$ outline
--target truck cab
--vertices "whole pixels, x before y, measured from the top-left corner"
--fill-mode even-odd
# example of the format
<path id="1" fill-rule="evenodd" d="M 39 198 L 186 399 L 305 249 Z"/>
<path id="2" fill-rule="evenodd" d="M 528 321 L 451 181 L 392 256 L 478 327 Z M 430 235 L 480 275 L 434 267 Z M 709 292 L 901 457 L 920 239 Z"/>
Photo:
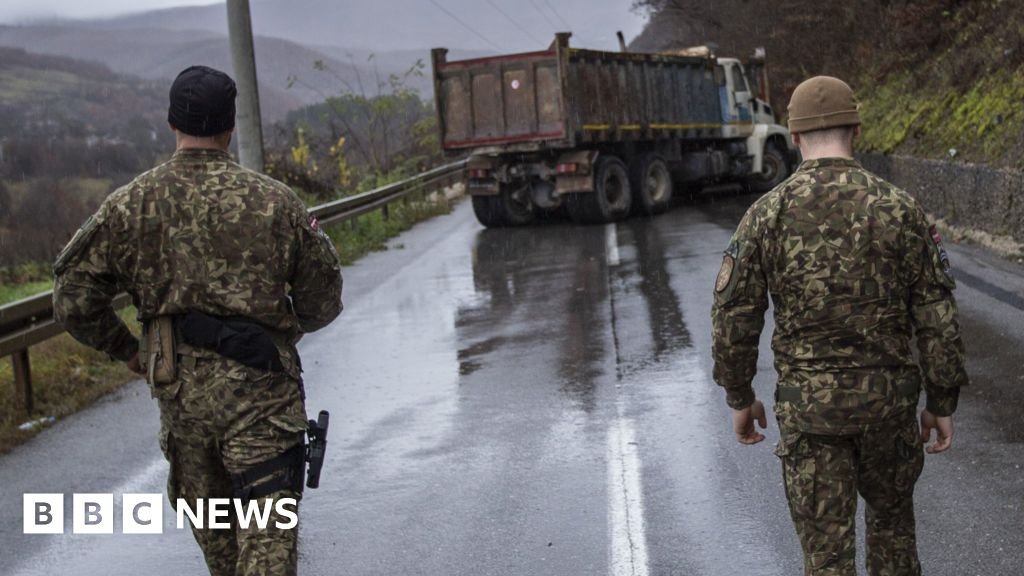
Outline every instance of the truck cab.
<path id="1" fill-rule="evenodd" d="M 752 185 L 757 188 L 757 181 L 776 182 L 780 171 L 790 172 L 795 155 L 788 130 L 777 123 L 772 107 L 767 100 L 759 97 L 768 93 L 767 77 L 764 73 L 764 62 L 763 51 L 758 51 L 752 61 L 751 71 L 757 74 L 753 84 L 744 65 L 739 59 L 722 57 L 715 60 L 722 71 L 722 84 L 720 88 L 720 98 L 723 119 L 728 119 L 723 132 L 728 138 L 746 138 L 747 153 L 753 158 L 750 169 Z"/>

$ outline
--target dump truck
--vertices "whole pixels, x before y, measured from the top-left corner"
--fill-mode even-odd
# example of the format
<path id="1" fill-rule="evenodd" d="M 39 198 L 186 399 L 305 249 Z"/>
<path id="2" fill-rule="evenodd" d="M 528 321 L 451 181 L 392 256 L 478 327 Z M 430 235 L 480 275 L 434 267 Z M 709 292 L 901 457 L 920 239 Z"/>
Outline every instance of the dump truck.
<path id="1" fill-rule="evenodd" d="M 719 58 L 707 48 L 666 53 L 613 52 L 570 48 L 570 33 L 558 33 L 548 50 L 452 61 L 443 47 L 431 51 L 435 99 L 441 144 L 447 156 L 468 156 L 464 175 L 476 218 L 487 227 L 525 225 L 544 215 L 565 214 L 574 222 L 592 224 L 612 222 L 634 215 L 654 215 L 669 209 L 675 187 L 691 188 L 724 181 L 742 182 L 757 191 L 768 191 L 788 176 L 795 162 L 789 132 L 777 123 L 767 97 L 768 89 L 762 52 L 745 64 L 736 58 Z"/>

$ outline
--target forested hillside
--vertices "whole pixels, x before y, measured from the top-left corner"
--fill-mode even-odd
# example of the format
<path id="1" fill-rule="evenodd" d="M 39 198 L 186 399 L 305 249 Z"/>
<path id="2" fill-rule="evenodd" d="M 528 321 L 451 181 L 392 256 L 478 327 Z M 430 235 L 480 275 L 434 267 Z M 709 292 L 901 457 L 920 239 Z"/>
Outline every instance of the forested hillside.
<path id="1" fill-rule="evenodd" d="M 853 0 L 825 3 L 808 0 L 779 0 L 768 2 L 741 0 L 640 0 L 636 5 L 651 12 L 650 22 L 631 48 L 648 51 L 713 42 L 723 55 L 749 56 L 758 45 L 767 48 L 776 108 L 784 112 L 792 89 L 805 77 L 817 74 L 837 75 L 851 82 L 862 104 L 864 135 L 860 143 L 863 150 L 949 158 L 1024 169 L 1024 157 L 1017 152 L 1024 143 L 1024 74 L 1024 4 L 1007 0 Z"/>
<path id="2" fill-rule="evenodd" d="M 326 201 L 342 194 L 368 190 L 397 178 L 411 176 L 443 160 L 437 138 L 436 117 L 432 101 L 425 101 L 413 90 L 398 86 L 393 90 L 372 95 L 344 92 L 327 98 L 324 102 L 292 111 L 285 120 L 275 123 L 265 136 L 267 140 L 268 173 L 302 190 L 310 201 Z"/>
<path id="3" fill-rule="evenodd" d="M 168 82 L 120 75 L 100 64 L 0 47 L 0 280 L 7 284 L 48 278 L 47 266 L 83 220 L 117 187 L 171 155 L 175 142 L 166 120 Z M 265 127 L 267 172 L 295 186 L 311 202 L 324 201 L 410 175 L 439 160 L 433 103 L 423 99 L 408 83 L 422 77 L 422 71 L 382 78 L 372 73 L 352 82 L 322 61 L 313 72 L 324 78 L 321 103 L 292 110 L 286 117 Z"/>
<path id="4" fill-rule="evenodd" d="M 0 48 L 0 266 L 39 260 L 49 261 L 83 220 L 114 187 L 147 168 L 173 148 L 173 137 L 166 124 L 166 85 L 117 75 L 101 65 L 58 57 L 30 54 L 18 49 Z"/>

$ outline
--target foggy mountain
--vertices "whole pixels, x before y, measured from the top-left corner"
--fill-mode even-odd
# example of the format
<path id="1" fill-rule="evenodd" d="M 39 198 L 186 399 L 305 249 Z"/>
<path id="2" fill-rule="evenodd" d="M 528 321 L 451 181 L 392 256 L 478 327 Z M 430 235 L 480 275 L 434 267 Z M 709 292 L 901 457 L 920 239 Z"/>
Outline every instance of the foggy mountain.
<path id="1" fill-rule="evenodd" d="M 407 86 L 432 99 L 429 48 L 442 46 L 450 48 L 449 60 L 497 53 L 543 49 L 551 42 L 555 31 L 578 29 L 571 42 L 576 46 L 617 49 L 614 30 L 625 27 L 629 37 L 639 32 L 638 19 L 623 17 L 631 0 L 523 0 L 514 11 L 507 0 L 394 0 L 379 2 L 340 0 L 253 0 L 251 4 L 262 102 L 268 122 L 280 118 L 290 110 L 344 91 L 376 95 L 378 82 L 386 84 L 390 75 L 402 76 Z M 224 3 L 209 6 L 173 8 L 102 20 L 58 20 L 45 24 L 0 26 L 0 46 L 18 47 L 35 53 L 63 56 L 103 63 L 115 72 L 147 79 L 169 79 L 189 65 L 200 63 L 231 70 Z M 404 76 L 418 60 L 426 66 L 420 75 Z M 327 71 L 313 69 L 318 60 L 327 67 Z"/>
<path id="2" fill-rule="evenodd" d="M 426 50 L 438 46 L 498 52 L 524 51 L 542 49 L 550 43 L 555 31 L 573 31 L 573 45 L 616 50 L 615 30 L 623 29 L 629 39 L 639 33 L 641 26 L 637 18 L 624 18 L 632 0 L 520 0 L 517 4 L 506 0 L 389 0 L 368 2 L 364 0 L 251 0 L 254 34 L 286 39 L 308 45 L 327 45 L 384 52 L 399 50 Z M 90 24 L 107 29 L 150 28 L 222 32 L 226 30 L 226 9 L 222 3 L 209 6 L 174 8 L 94 22 Z"/>
<path id="3" fill-rule="evenodd" d="M 0 45 L 22 48 L 35 53 L 72 57 L 105 64 L 113 71 L 146 79 L 170 79 L 187 66 L 200 63 L 228 71 L 232 68 L 227 37 L 208 31 L 173 31 L 150 29 L 110 30 L 98 35 L 95 29 L 73 25 L 47 25 L 43 26 L 0 26 Z M 255 40 L 258 74 L 261 86 L 261 102 L 268 120 L 280 119 L 290 110 L 306 104 L 320 102 L 327 96 L 358 85 L 361 77 L 368 93 L 374 93 L 373 70 L 362 53 L 348 59 L 343 50 L 334 50 L 331 55 L 283 39 L 257 36 Z M 381 58 L 377 65 L 383 78 L 392 73 L 403 74 L 415 60 L 411 54 L 403 54 L 398 58 Z M 410 86 L 423 91 L 430 87 L 429 80 L 425 78 L 410 78 Z M 322 61 L 333 73 L 313 70 L 316 61 Z"/>

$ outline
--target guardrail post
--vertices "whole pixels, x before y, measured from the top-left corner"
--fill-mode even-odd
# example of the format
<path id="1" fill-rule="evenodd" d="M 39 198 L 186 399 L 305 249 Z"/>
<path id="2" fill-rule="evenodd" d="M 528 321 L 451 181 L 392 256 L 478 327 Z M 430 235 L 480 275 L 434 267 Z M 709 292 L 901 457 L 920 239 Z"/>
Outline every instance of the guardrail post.
<path id="1" fill-rule="evenodd" d="M 31 414 L 34 409 L 29 356 L 28 349 L 16 351 L 12 356 L 13 370 L 15 393 L 16 398 L 25 408 L 26 414 Z"/>
<path id="2" fill-rule="evenodd" d="M 388 221 L 390 216 L 389 213 L 389 206 L 390 205 L 386 204 L 382 207 L 382 214 L 383 220 Z"/>

